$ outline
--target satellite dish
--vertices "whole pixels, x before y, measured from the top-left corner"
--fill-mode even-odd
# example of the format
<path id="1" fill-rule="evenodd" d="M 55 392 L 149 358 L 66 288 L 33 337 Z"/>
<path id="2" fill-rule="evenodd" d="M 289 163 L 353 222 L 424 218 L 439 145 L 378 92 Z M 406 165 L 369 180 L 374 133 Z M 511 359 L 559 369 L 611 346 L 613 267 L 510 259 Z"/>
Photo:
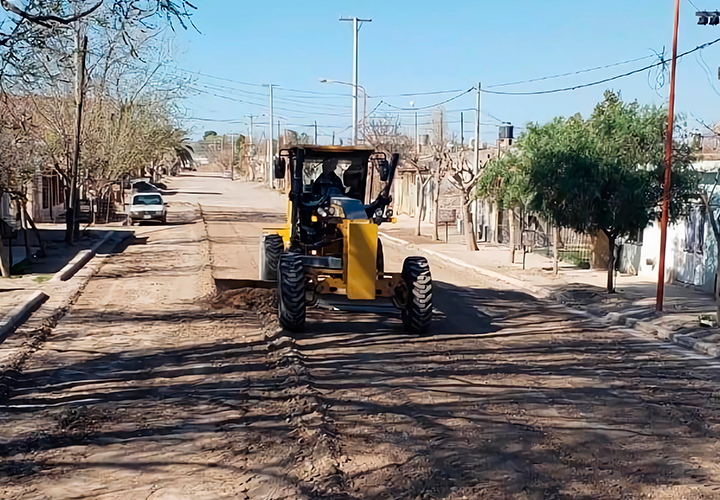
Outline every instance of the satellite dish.
<path id="1" fill-rule="evenodd" d="M 414 107 L 414 101 L 410 101 L 410 106 L 413 107 Z"/>

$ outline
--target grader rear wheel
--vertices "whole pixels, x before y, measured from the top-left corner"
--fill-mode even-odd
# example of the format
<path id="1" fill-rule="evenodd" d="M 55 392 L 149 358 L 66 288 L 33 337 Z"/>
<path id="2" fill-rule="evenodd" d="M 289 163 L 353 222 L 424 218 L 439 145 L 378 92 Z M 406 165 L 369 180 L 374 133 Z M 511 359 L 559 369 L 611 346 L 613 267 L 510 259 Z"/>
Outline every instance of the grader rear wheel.
<path id="1" fill-rule="evenodd" d="M 402 276 L 404 286 L 401 292 L 402 297 L 397 302 L 401 309 L 403 325 L 408 333 L 415 334 L 425 334 L 429 329 L 432 317 L 432 279 L 429 265 L 426 259 L 422 257 L 407 257 L 403 263 Z"/>

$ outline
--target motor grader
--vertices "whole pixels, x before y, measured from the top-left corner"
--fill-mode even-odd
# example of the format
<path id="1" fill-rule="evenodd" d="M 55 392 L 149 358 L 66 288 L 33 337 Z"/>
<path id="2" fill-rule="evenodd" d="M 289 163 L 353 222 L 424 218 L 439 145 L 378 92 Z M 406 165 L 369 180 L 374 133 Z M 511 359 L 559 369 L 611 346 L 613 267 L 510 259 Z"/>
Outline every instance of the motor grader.
<path id="1" fill-rule="evenodd" d="M 278 312 L 280 324 L 289 331 L 302 331 L 306 321 L 306 307 L 325 295 L 340 294 L 353 301 L 367 301 L 382 297 L 389 298 L 401 312 L 404 328 L 408 333 L 423 334 L 429 329 L 432 313 L 432 279 L 428 263 L 424 257 L 406 257 L 400 273 L 386 272 L 382 246 L 377 234 L 380 224 L 393 221 L 390 190 L 399 158 L 397 154 L 388 159 L 386 155 L 367 148 L 335 146 L 300 146 L 282 150 L 273 165 L 274 178 L 285 180 L 288 203 L 287 222 L 283 227 L 264 228 L 260 251 L 260 280 L 277 281 Z M 376 183 L 382 186 L 376 196 L 372 189 Z"/>

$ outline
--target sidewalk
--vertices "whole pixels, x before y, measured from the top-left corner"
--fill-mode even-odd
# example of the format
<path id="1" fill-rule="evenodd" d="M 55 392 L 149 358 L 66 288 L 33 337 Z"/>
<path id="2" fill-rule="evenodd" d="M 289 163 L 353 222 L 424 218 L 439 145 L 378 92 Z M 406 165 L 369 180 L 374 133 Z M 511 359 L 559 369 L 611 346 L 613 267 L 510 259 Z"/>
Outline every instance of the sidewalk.
<path id="1" fill-rule="evenodd" d="M 715 356 L 720 354 L 720 329 L 700 326 L 699 314 L 714 314 L 715 307 L 712 295 L 674 284 L 665 285 L 664 314 L 658 314 L 655 310 L 656 283 L 646 278 L 618 273 L 616 277 L 616 294 L 606 294 L 607 272 L 595 269 L 584 270 L 561 261 L 559 274 L 554 276 L 552 258 L 533 253 L 526 254 L 524 271 L 522 263 L 522 252 L 516 252 L 515 263 L 510 263 L 510 252 L 507 246 L 480 242 L 478 252 L 466 250 L 464 235 L 460 235 L 454 225 L 448 229 L 449 241 L 431 241 L 432 223 L 423 223 L 421 230 L 422 236 L 415 236 L 416 220 L 406 216 L 399 216 L 397 224 L 381 225 L 380 232 L 387 244 L 405 247 L 409 245 L 431 259 L 437 259 L 525 289 L 537 297 L 552 299 L 583 311 L 609 323 L 624 324 L 665 338 Z M 443 225 L 439 230 L 441 239 L 445 240 L 445 229 Z M 694 345 L 705 344 L 717 337 L 717 342 L 712 345 Z"/>

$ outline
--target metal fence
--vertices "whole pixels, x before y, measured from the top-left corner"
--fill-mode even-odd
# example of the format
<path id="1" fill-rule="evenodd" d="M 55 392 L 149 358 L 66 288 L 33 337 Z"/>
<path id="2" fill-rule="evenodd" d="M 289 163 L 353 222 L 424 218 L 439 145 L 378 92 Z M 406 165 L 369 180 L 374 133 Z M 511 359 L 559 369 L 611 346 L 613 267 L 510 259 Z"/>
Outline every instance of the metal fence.
<path id="1" fill-rule="evenodd" d="M 590 235 L 586 233 L 581 233 L 568 228 L 561 227 L 560 230 L 560 239 L 558 247 L 558 257 L 561 261 L 570 263 L 583 268 L 589 268 L 592 251 L 592 241 Z M 551 257 L 553 253 L 555 227 L 547 222 L 546 227 L 541 230 L 536 232 L 534 250 L 537 253 Z"/>

